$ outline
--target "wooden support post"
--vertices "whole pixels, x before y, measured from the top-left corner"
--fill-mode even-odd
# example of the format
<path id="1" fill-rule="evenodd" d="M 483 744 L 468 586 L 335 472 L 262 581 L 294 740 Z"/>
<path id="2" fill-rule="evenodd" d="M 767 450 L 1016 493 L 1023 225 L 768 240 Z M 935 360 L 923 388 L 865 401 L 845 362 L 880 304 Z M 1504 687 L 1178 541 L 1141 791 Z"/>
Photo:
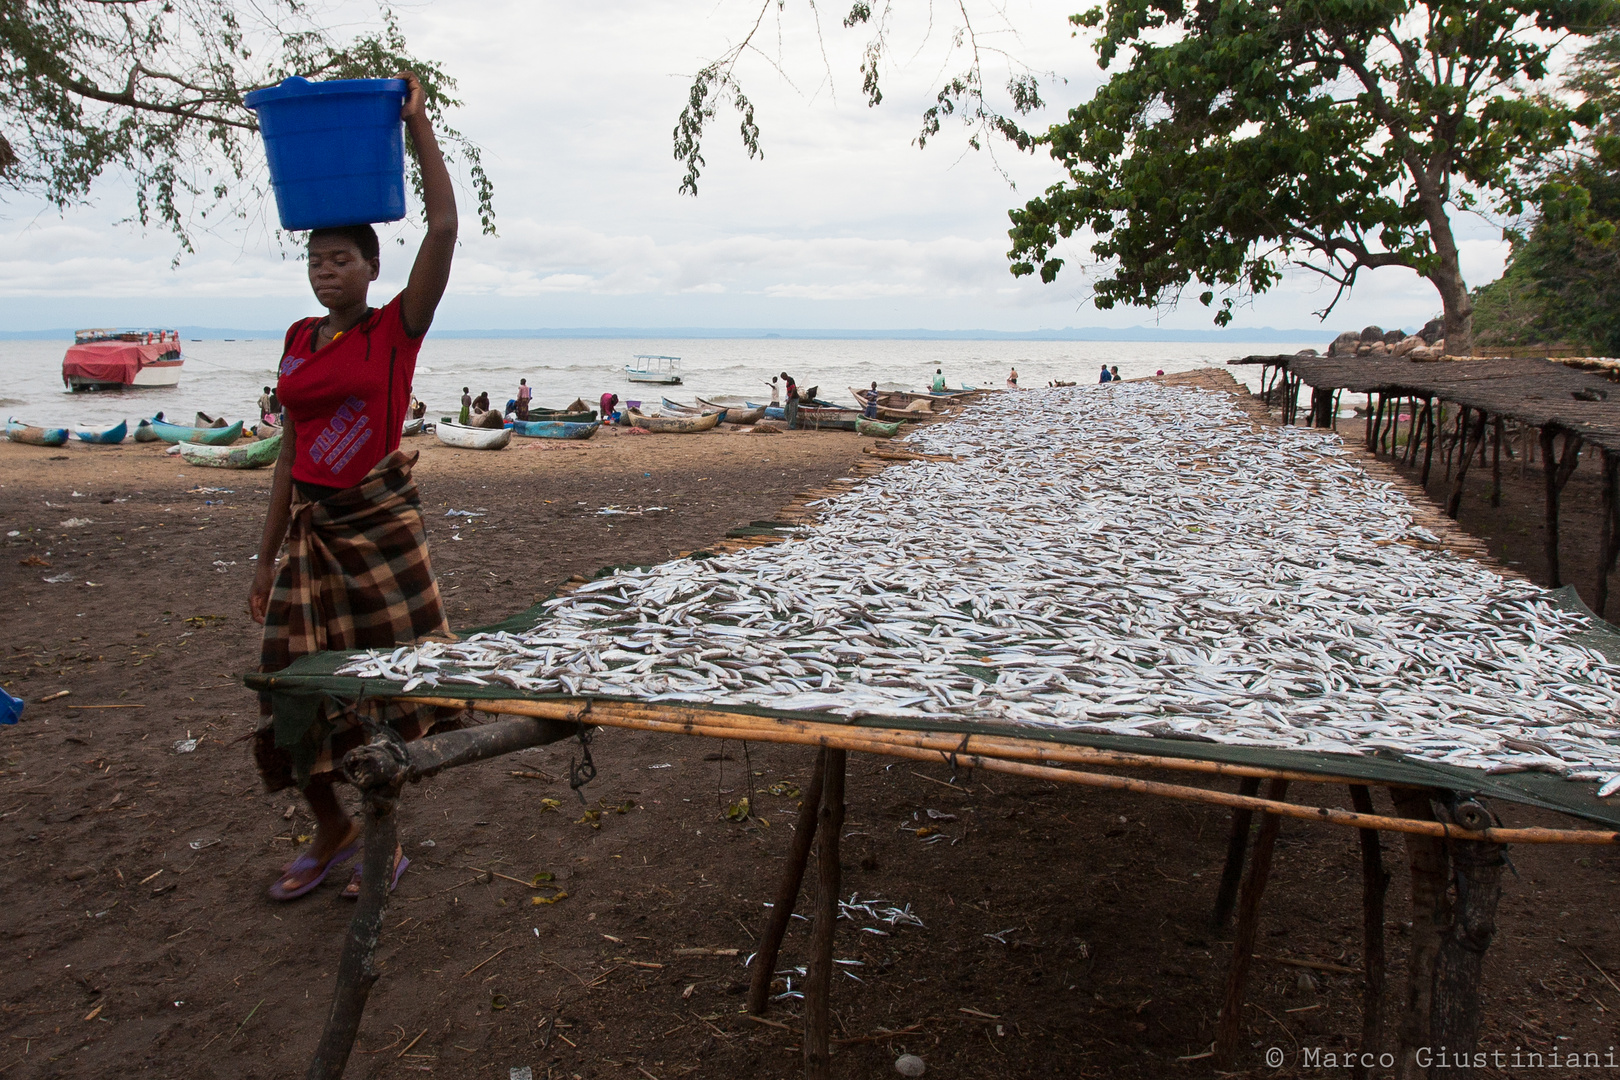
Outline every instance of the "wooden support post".
<path id="1" fill-rule="evenodd" d="M 1540 439 L 1545 486 L 1545 532 L 1544 547 L 1551 587 L 1558 588 L 1563 584 L 1560 573 L 1558 548 L 1559 534 L 1559 505 L 1562 491 L 1578 464 L 1580 450 L 1583 443 L 1582 437 L 1570 431 L 1563 432 L 1563 447 L 1561 453 L 1554 453 L 1554 439 L 1558 432 L 1552 425 L 1542 426 Z"/>
<path id="2" fill-rule="evenodd" d="M 1385 902 L 1390 876 L 1383 863 L 1381 841 L 1377 830 L 1358 830 L 1362 857 L 1363 881 L 1364 980 L 1361 1052 L 1375 1060 L 1383 1045 L 1383 1018 L 1386 981 Z M 1353 807 L 1359 812 L 1372 814 L 1373 806 L 1370 792 L 1366 785 L 1357 784 L 1349 786 Z M 1365 1064 L 1357 1064 L 1352 1073 L 1362 1080 L 1372 1074 Z"/>
<path id="3" fill-rule="evenodd" d="M 1331 424 L 1333 430 L 1337 430 L 1340 411 L 1341 407 L 1342 388 L 1333 390 L 1333 398 Z"/>
<path id="4" fill-rule="evenodd" d="M 1379 393 L 1375 412 L 1373 416 L 1371 427 L 1371 434 L 1368 444 L 1368 448 L 1376 457 L 1381 440 L 1385 406 L 1385 394 Z"/>
<path id="5" fill-rule="evenodd" d="M 1476 1074 L 1473 1068 L 1449 1066 L 1460 1055 L 1465 1063 L 1477 1047 L 1481 1017 L 1481 980 L 1484 957 L 1495 931 L 1495 917 L 1501 891 L 1501 878 L 1506 858 L 1503 844 L 1461 841 L 1451 844 L 1455 901 L 1451 930 L 1442 940 L 1435 967 L 1430 1036 L 1435 1047 L 1444 1047 L 1449 1065 L 1440 1075 L 1468 1079 Z"/>
<path id="6" fill-rule="evenodd" d="M 1452 922 L 1448 895 L 1449 861 L 1445 840 L 1435 837 L 1410 835 L 1406 839 L 1412 885 L 1412 926 L 1407 969 L 1407 991 L 1397 1026 L 1399 1054 L 1396 1066 L 1396 1080 L 1421 1080 L 1426 1071 L 1418 1067 L 1418 1050 L 1435 1046 L 1430 1036 L 1435 966 L 1443 934 Z M 1432 792 L 1426 789 L 1390 788 L 1390 794 L 1401 816 L 1421 820 L 1433 820 Z"/>
<path id="7" fill-rule="evenodd" d="M 306 1073 L 307 1080 L 337 1080 L 342 1076 L 361 1022 L 369 993 L 379 976 L 373 962 L 385 914 L 397 840 L 395 812 L 404 775 L 393 780 L 364 790 L 364 829 L 363 868 L 360 893 L 340 957 L 332 1002 L 322 1036 Z"/>
<path id="8" fill-rule="evenodd" d="M 806 1080 L 830 1080 L 830 990 L 832 981 L 834 941 L 841 881 L 839 846 L 845 807 L 846 750 L 828 750 L 827 754 L 817 830 L 816 848 L 818 873 L 810 954 L 805 982 L 803 1048 Z"/>
<path id="9" fill-rule="evenodd" d="M 1494 432 L 1492 458 L 1492 491 L 1490 503 L 1492 507 L 1499 507 L 1501 503 L 1501 458 L 1503 446 L 1504 426 L 1504 421 L 1501 416 L 1497 416 L 1494 421 Z"/>
<path id="10" fill-rule="evenodd" d="M 1447 515 L 1454 520 L 1458 517 L 1466 476 L 1475 451 L 1469 441 L 1468 407 L 1462 407 L 1461 441 L 1458 453 L 1456 477 L 1452 493 L 1448 499 L 1446 509 Z M 1486 419 L 1484 410 L 1473 410 L 1478 412 L 1478 421 L 1473 425 L 1474 431 L 1473 437 L 1476 442 L 1483 439 Z"/>
<path id="11" fill-rule="evenodd" d="M 1367 397 L 1365 419 L 1365 429 L 1364 443 L 1370 449 L 1372 445 L 1375 409 L 1372 395 L 1369 391 Z"/>
<path id="12" fill-rule="evenodd" d="M 1402 457 L 1409 463 L 1415 454 L 1415 441 L 1417 436 L 1419 411 L 1417 398 L 1413 395 L 1409 400 L 1409 423 L 1407 441 Z"/>
<path id="13" fill-rule="evenodd" d="M 753 1015 L 762 1015 L 766 1010 L 780 948 L 800 892 L 804 873 L 817 827 L 828 751 L 822 747 L 816 754 L 812 775 L 803 792 L 790 852 L 756 952 L 747 1002 L 747 1011 Z"/>
<path id="14" fill-rule="evenodd" d="M 1425 407 L 1425 412 L 1427 433 L 1420 484 L 1426 489 L 1428 485 L 1431 471 L 1432 461 L 1439 426 L 1437 411 L 1434 407 L 1433 399 L 1427 399 Z"/>
<path id="15" fill-rule="evenodd" d="M 1211 929 L 1216 930 L 1224 928 L 1232 915 L 1242 878 L 1253 814 L 1249 809 L 1234 809 L 1225 864 L 1211 918 Z M 1259 788 L 1259 777 L 1245 777 L 1240 779 L 1238 793 L 1247 797 L 1257 796 Z"/>
<path id="16" fill-rule="evenodd" d="M 1620 482 L 1620 456 L 1605 448 L 1602 452 L 1602 479 L 1600 521 L 1600 552 L 1594 592 L 1595 598 L 1593 609 L 1600 618 L 1606 618 L 1606 607 L 1608 592 L 1608 580 L 1620 551 L 1620 545 L 1616 545 L 1617 524 L 1616 520 L 1617 508 L 1616 487 Z"/>
<path id="17" fill-rule="evenodd" d="M 1263 811 L 1240 900 L 1233 949 L 1222 1008 L 1218 1019 L 1214 1051 L 1214 1067 L 1224 1070 L 1232 1069 L 1241 1037 L 1247 978 L 1252 961 L 1259 920 L 1261 899 L 1269 877 L 1275 841 L 1280 827 L 1280 817 Z M 1271 780 L 1268 786 L 1267 798 L 1280 802 L 1286 795 L 1288 780 Z"/>
<path id="18" fill-rule="evenodd" d="M 1445 465 L 1444 480 L 1448 482 L 1452 479 L 1453 455 L 1459 441 L 1463 423 L 1468 409 L 1460 407 L 1457 423 L 1457 432 L 1448 434 L 1444 451 L 1444 461 Z"/>

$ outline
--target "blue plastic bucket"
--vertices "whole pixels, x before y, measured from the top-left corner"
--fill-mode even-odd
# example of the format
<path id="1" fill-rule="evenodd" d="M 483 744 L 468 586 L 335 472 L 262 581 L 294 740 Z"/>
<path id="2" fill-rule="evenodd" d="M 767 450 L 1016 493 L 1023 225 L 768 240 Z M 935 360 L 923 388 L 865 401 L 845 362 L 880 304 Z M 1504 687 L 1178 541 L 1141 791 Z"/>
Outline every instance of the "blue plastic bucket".
<path id="1" fill-rule="evenodd" d="M 399 220 L 405 216 L 404 149 L 400 111 L 407 95 L 407 83 L 394 79 L 343 80 L 312 82 L 296 76 L 246 95 L 245 104 L 257 112 L 282 228 L 289 231 Z"/>

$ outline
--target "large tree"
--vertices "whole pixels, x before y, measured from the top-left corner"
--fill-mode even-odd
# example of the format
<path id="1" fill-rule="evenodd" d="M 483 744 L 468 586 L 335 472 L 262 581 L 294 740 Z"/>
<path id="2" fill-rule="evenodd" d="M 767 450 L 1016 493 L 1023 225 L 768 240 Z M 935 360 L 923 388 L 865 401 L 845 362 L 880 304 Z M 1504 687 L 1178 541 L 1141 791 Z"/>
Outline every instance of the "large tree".
<path id="1" fill-rule="evenodd" d="M 111 172 L 127 178 L 134 194 L 133 220 L 169 229 L 188 252 L 194 230 L 234 225 L 263 213 L 266 200 L 253 112 L 242 105 L 245 94 L 294 74 L 313 79 L 388 77 L 405 68 L 418 72 L 437 131 L 471 176 L 484 232 L 493 233 L 492 187 L 480 163 L 478 148 L 444 123 L 444 110 L 459 104 L 451 95 L 456 82 L 434 61 L 412 54 L 390 10 L 379 7 L 376 29 L 345 40 L 320 23 L 314 8 L 297 0 L 0 0 L 0 192 L 33 196 L 62 210 L 88 201 L 94 186 Z"/>
<path id="2" fill-rule="evenodd" d="M 1277 285 L 1290 264 L 1315 270 L 1337 286 L 1323 317 L 1365 269 L 1408 267 L 1432 283 L 1442 299 L 1448 352 L 1470 352 L 1472 308 L 1451 219 L 1460 210 L 1519 215 L 1538 184 L 1525 168 L 1566 146 L 1598 118 L 1597 106 L 1545 93 L 1557 51 L 1571 35 L 1586 34 L 1614 20 L 1613 0 L 1475 0 L 1453 3 L 1371 0 L 1108 0 L 1107 6 L 1073 18 L 1077 27 L 1097 29 L 1096 51 L 1105 70 L 1125 61 L 1098 93 L 1042 138 L 1070 177 L 1012 214 L 1013 273 L 1053 280 L 1065 261 L 1054 253 L 1061 239 L 1090 229 L 1092 254 L 1104 264 L 1093 288 L 1097 306 L 1172 304 L 1192 285 L 1221 326 L 1230 322 L 1234 301 Z"/>

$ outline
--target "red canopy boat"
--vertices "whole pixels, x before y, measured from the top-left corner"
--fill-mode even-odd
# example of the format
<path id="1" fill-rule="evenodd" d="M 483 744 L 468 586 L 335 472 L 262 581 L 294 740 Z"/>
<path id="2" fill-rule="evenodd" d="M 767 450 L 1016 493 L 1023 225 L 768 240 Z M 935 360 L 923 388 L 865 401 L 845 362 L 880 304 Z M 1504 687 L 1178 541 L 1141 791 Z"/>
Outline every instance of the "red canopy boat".
<path id="1" fill-rule="evenodd" d="M 171 330 L 143 330 L 91 329 L 76 331 L 75 344 L 68 349 L 63 359 L 63 381 L 73 391 L 143 387 L 161 387 L 177 385 L 184 362 L 178 332 Z"/>

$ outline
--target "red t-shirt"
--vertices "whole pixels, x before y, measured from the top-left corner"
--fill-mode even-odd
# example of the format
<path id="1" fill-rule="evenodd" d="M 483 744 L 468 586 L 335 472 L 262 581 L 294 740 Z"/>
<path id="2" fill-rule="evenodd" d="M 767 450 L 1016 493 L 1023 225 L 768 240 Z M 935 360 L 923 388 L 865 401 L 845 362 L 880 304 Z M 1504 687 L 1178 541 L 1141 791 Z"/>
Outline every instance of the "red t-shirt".
<path id="1" fill-rule="evenodd" d="M 299 447 L 290 473 L 297 482 L 344 489 L 358 484 L 380 460 L 399 447 L 418 354 L 423 338 L 410 336 L 403 325 L 398 295 L 383 308 L 373 310 L 361 322 L 318 351 L 313 347 L 320 319 L 302 320 L 288 329 L 276 389 L 280 401 L 295 427 Z"/>

